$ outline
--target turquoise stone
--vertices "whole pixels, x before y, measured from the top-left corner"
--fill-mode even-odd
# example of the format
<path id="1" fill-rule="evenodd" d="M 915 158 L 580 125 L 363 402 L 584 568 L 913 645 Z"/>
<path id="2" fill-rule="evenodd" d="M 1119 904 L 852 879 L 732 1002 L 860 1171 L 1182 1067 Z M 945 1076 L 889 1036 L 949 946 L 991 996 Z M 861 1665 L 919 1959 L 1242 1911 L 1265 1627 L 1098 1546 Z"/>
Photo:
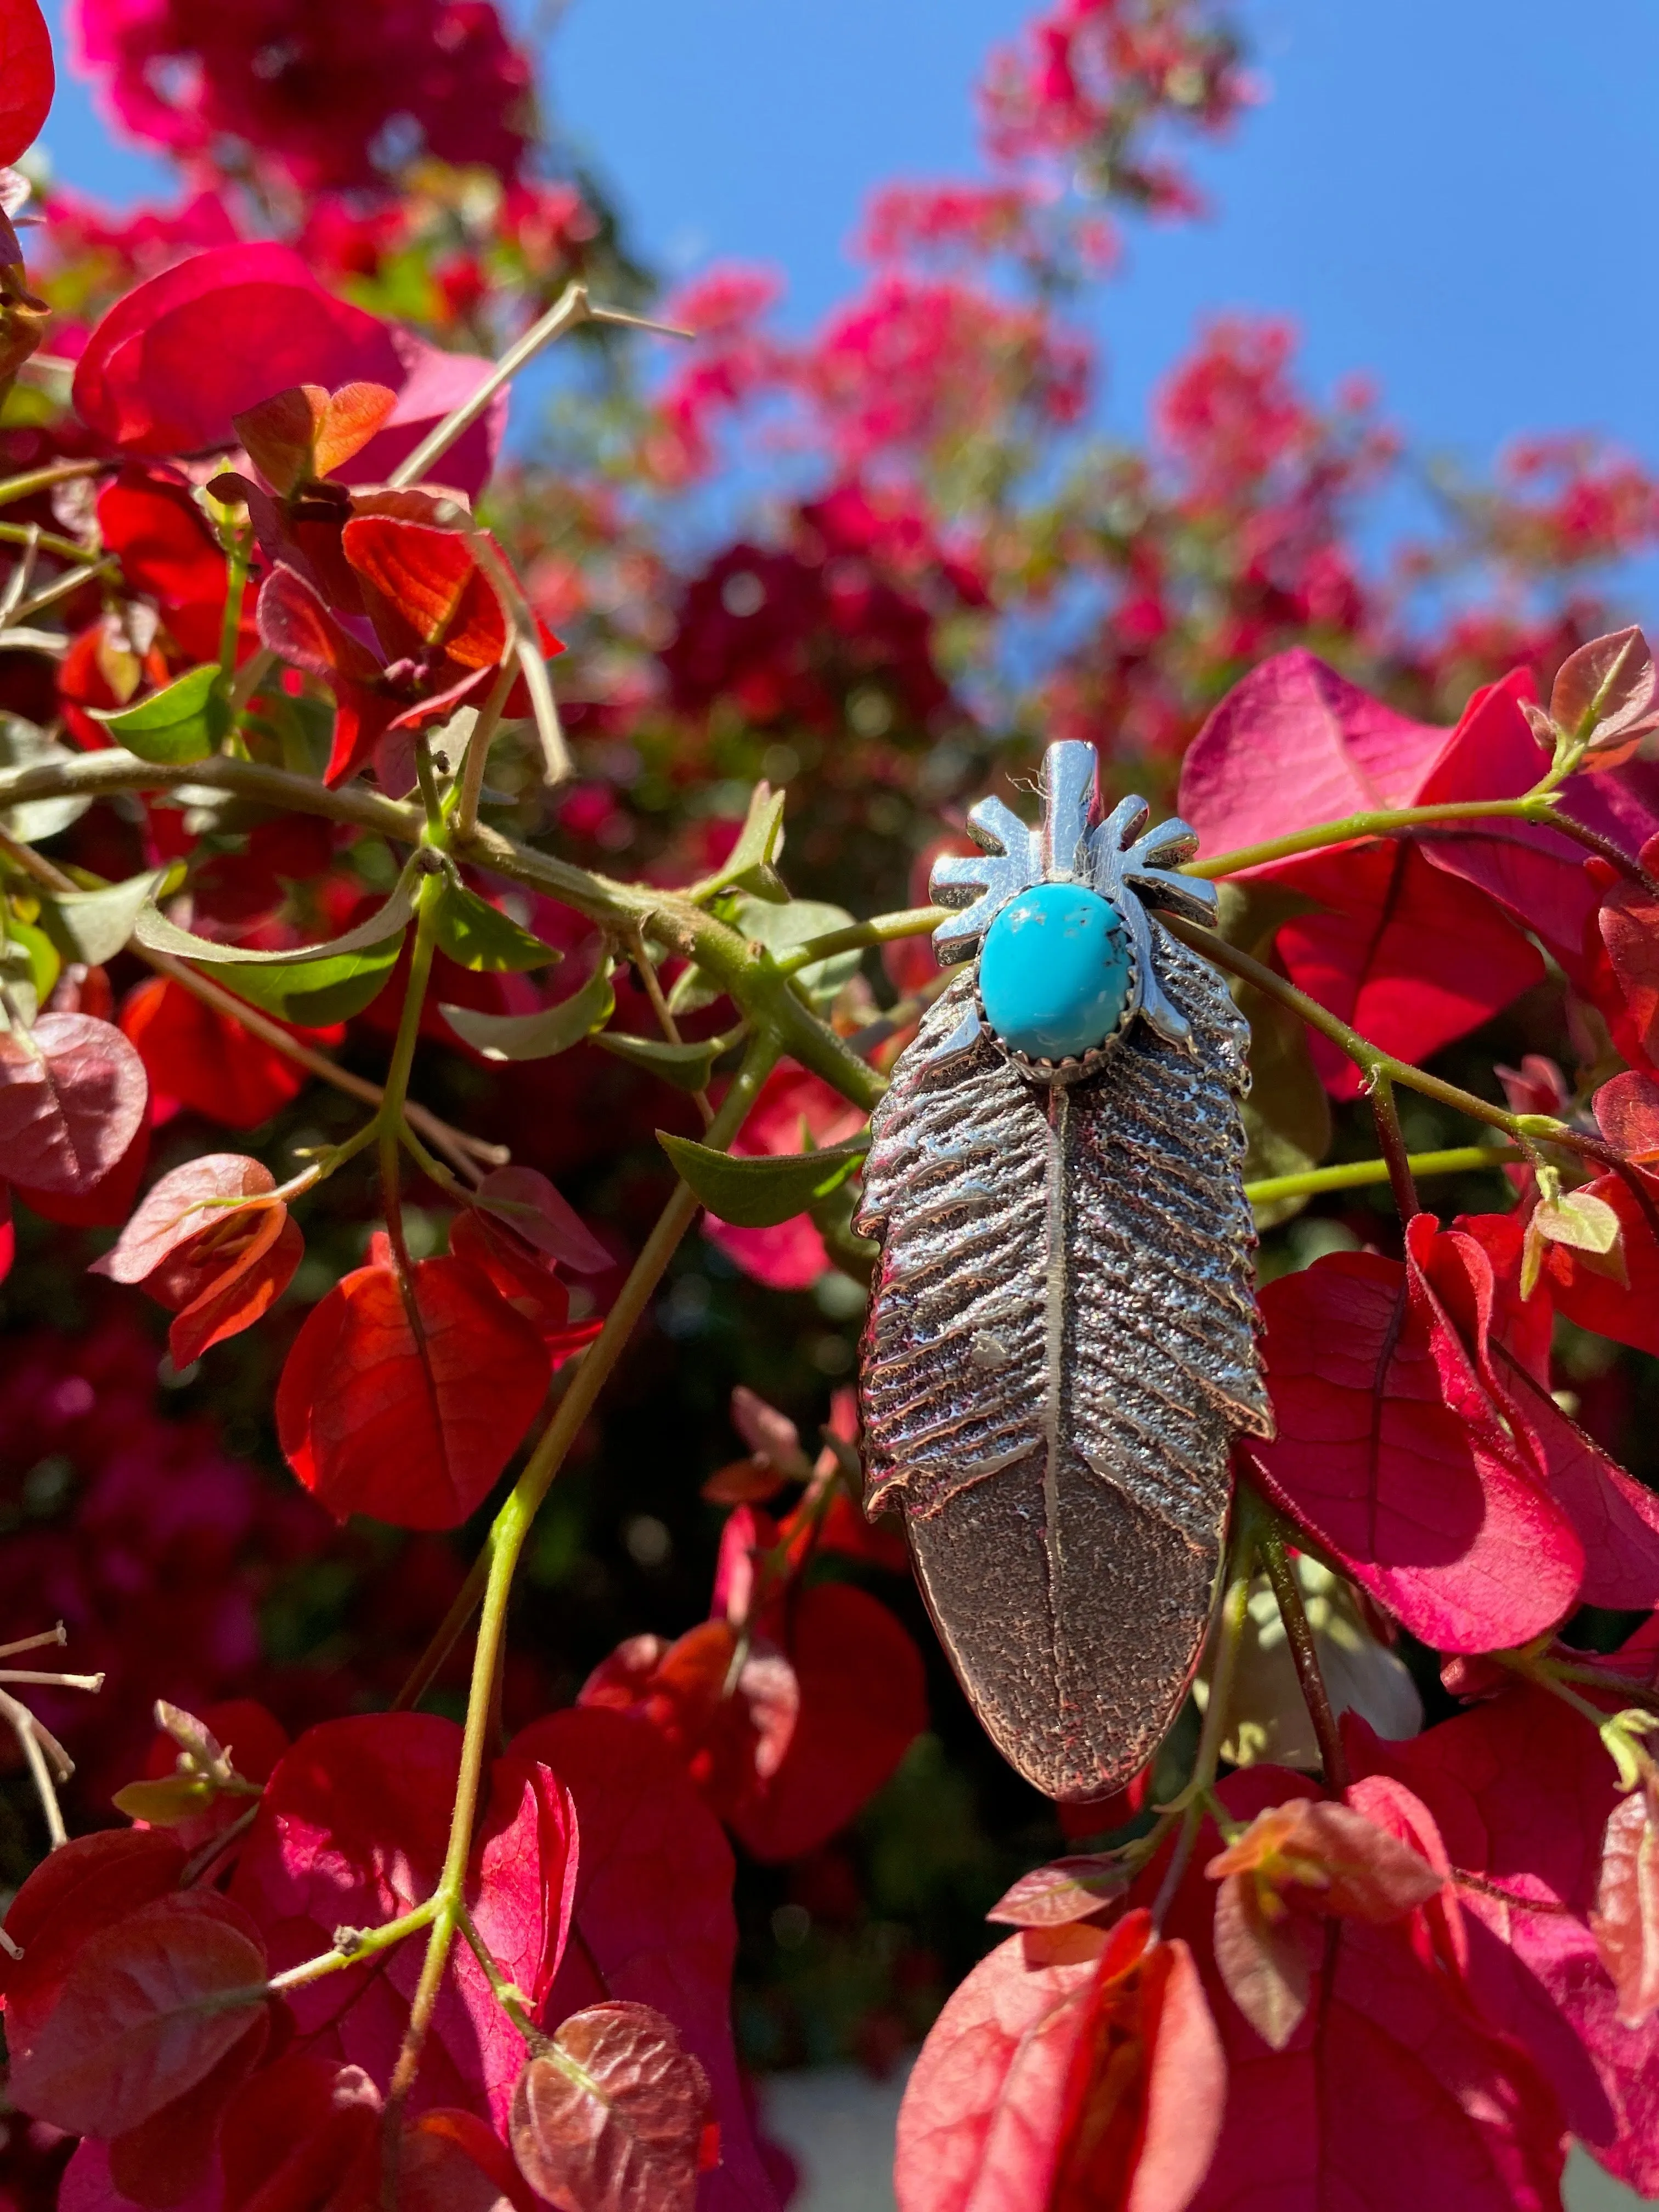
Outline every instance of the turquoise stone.
<path id="1" fill-rule="evenodd" d="M 1056 1060 L 1082 1054 L 1103 1042 L 1118 1024 L 1128 995 L 1131 971 L 1128 937 L 1114 904 L 1085 885 L 1046 882 L 1013 899 L 995 915 L 984 938 L 979 969 L 980 992 L 987 1021 L 1003 1043 L 1031 1059 Z"/>

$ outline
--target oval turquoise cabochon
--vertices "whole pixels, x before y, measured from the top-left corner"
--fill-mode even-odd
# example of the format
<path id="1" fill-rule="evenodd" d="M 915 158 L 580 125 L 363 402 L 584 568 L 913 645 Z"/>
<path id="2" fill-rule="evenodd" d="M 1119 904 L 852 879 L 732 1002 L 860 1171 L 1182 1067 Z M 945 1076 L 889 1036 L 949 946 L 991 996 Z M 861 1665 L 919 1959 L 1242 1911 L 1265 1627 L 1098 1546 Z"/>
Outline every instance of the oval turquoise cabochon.
<path id="1" fill-rule="evenodd" d="M 1127 1000 L 1131 973 L 1129 942 L 1118 912 L 1110 902 L 1085 885 L 1048 882 L 1021 894 L 996 914 L 983 940 L 979 971 L 980 992 L 987 1022 L 1003 1043 L 1032 1059 L 1057 1060 L 1082 1054 L 1103 1042 L 1115 1028 Z"/>

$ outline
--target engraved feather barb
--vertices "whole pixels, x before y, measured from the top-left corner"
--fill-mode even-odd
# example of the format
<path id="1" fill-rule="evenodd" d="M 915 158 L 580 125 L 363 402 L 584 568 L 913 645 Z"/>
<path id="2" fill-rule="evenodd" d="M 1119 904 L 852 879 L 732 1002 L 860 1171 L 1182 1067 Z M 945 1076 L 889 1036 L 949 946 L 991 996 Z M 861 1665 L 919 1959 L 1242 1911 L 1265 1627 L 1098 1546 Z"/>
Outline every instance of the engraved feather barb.
<path id="1" fill-rule="evenodd" d="M 930 1010 L 875 1115 L 859 1224 L 883 1245 L 864 1341 L 861 1388 L 867 1506 L 902 1505 L 921 1587 L 969 1697 L 1005 1757 L 1051 1796 L 1087 1800 L 1121 1784 L 1151 1757 L 1188 1687 L 1211 1607 L 1227 1506 L 1230 1437 L 1272 1428 L 1255 1341 L 1251 1220 L 1241 1183 L 1248 1030 L 1216 972 L 1144 915 L 1140 921 L 1154 997 L 1176 1020 L 1133 1023 L 1086 1082 L 1034 1082 L 975 1019 L 975 976 L 963 973 Z"/>

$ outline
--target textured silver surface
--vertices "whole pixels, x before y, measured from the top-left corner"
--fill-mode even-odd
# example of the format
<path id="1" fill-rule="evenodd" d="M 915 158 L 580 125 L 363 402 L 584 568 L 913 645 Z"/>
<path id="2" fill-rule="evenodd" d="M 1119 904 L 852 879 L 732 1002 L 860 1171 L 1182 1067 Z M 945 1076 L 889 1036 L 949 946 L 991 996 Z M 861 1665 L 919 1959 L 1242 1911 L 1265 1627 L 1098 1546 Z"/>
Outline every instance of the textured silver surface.
<path id="1" fill-rule="evenodd" d="M 1248 1030 L 1216 973 L 1146 915 L 1119 879 L 1113 896 L 1137 917 L 1146 978 L 1141 1014 L 1085 1080 L 1033 1080 L 977 1023 L 970 969 L 931 1008 L 875 1115 L 859 1225 L 883 1243 L 863 1346 L 861 1394 L 868 1507 L 902 1504 L 917 1575 L 942 1639 L 987 1729 L 1011 1764 L 1052 1797 L 1085 1801 L 1118 1785 L 1146 1763 L 1172 1720 L 1193 1674 L 1210 1612 L 1227 1504 L 1230 1436 L 1271 1428 L 1255 1346 L 1251 1220 L 1240 1180 Z M 1031 839 L 981 897 L 975 939 L 1002 901 L 1042 876 L 1098 878 L 1088 856 L 1000 814 L 993 832 L 1007 855 L 1015 828 Z M 1048 813 L 1091 803 L 1082 793 L 1071 746 L 1051 748 Z M 1108 827 L 1116 849 L 1139 823 L 1121 808 Z"/>

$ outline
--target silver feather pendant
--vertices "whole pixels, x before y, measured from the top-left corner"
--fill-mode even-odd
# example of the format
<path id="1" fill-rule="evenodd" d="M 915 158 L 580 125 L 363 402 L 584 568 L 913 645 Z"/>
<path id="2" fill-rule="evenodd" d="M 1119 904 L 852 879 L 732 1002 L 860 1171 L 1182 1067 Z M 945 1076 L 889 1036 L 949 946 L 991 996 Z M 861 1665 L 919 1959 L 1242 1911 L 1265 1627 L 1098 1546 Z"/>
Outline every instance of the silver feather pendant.
<path id="1" fill-rule="evenodd" d="M 1054 1799 L 1085 1802 L 1117 1787 L 1145 1765 L 1175 1717 L 1198 1663 L 1219 1571 L 1233 1433 L 1272 1433 L 1255 1340 L 1254 1227 L 1241 1182 L 1249 1031 L 1216 971 L 1160 926 L 1155 908 L 1212 921 L 1213 888 L 1176 872 L 1197 841 L 1177 820 L 1142 835 L 1149 810 L 1130 799 L 1101 821 L 1092 746 L 1066 742 L 1045 755 L 1042 823 L 1031 830 L 997 799 L 981 802 L 969 820 L 986 857 L 941 860 L 932 879 L 935 902 L 961 910 L 934 933 L 940 961 L 970 963 L 930 1009 L 874 1116 L 858 1226 L 882 1244 L 862 1348 L 860 1389 L 867 1510 L 902 1505 L 918 1582 L 969 1699 L 1005 1758 Z"/>

